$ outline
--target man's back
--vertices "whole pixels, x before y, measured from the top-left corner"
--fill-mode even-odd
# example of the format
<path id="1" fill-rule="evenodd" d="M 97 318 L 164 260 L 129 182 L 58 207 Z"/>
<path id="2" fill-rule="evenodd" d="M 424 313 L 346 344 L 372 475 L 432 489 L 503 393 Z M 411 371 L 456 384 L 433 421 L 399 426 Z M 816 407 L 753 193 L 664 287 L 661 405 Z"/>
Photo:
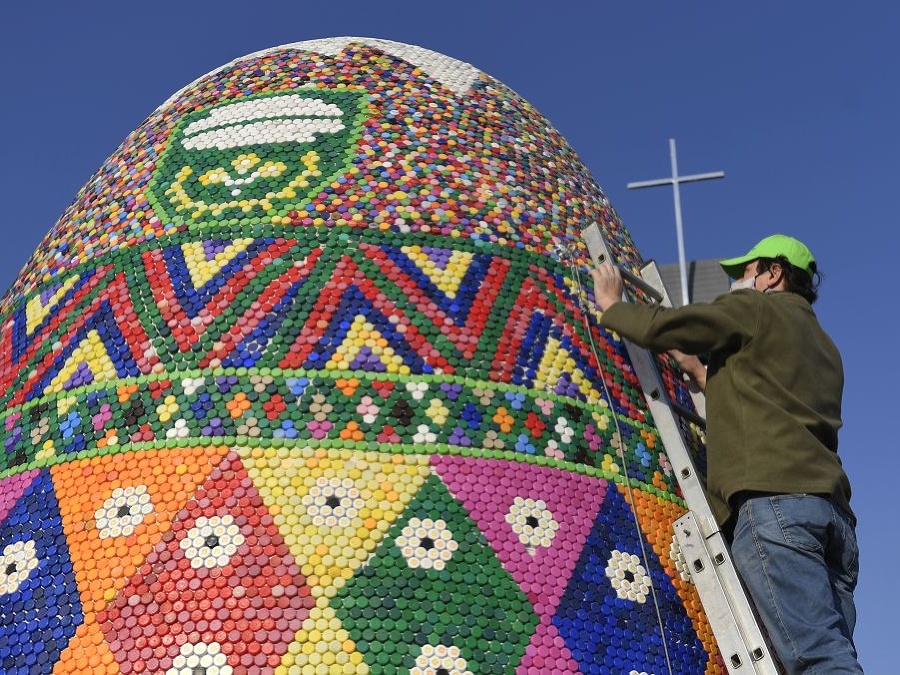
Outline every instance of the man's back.
<path id="1" fill-rule="evenodd" d="M 724 312 L 735 319 L 731 337 L 711 352 L 707 378 L 709 466 L 709 486 L 715 510 L 723 522 L 727 518 L 729 497 L 742 490 L 786 493 L 801 492 L 830 495 L 849 512 L 850 487 L 837 455 L 837 434 L 841 424 L 841 400 L 843 385 L 843 371 L 839 351 L 819 324 L 808 302 L 796 294 L 785 292 L 765 294 L 749 290 L 723 295 L 708 307 L 710 313 Z"/>

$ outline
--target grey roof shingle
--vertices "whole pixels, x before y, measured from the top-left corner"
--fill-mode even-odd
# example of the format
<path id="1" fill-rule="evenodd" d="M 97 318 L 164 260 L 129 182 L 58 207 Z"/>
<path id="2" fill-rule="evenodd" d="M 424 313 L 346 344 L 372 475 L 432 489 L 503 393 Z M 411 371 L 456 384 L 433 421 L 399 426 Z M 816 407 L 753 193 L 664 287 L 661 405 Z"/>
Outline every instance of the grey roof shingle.
<path id="1" fill-rule="evenodd" d="M 730 282 L 728 277 L 722 269 L 717 260 L 688 261 L 687 268 L 688 295 L 690 303 L 709 302 L 719 295 L 728 291 Z M 679 267 L 677 263 L 658 265 L 660 273 L 674 307 L 681 306 L 682 302 L 682 296 Z"/>

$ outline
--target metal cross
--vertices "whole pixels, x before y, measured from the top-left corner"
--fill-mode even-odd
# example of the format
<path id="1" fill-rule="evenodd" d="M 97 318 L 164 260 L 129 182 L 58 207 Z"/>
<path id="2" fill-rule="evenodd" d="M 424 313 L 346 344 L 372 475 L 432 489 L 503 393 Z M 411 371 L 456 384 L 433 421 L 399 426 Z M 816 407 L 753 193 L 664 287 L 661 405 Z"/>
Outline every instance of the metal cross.
<path id="1" fill-rule="evenodd" d="M 634 189 L 671 184 L 673 186 L 679 263 L 682 297 L 682 305 L 689 304 L 686 263 L 685 257 L 679 185 L 683 183 L 720 178 L 724 178 L 725 173 L 721 171 L 683 176 L 678 175 L 675 139 L 669 139 L 669 143 L 671 162 L 672 177 L 656 180 L 627 183 L 627 188 Z"/>

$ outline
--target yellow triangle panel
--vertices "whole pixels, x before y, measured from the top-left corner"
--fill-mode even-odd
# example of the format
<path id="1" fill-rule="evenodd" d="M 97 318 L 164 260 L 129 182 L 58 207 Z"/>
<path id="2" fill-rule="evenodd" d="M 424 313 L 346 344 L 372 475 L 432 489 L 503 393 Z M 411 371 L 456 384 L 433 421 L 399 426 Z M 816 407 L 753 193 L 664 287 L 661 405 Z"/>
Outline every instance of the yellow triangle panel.
<path id="1" fill-rule="evenodd" d="M 576 361 L 568 350 L 561 346 L 561 341 L 549 336 L 535 380 L 535 387 L 553 391 L 562 375 L 567 374 L 572 381 L 589 402 L 598 402 L 601 398 L 599 392 L 592 386 L 590 380 L 576 364 Z"/>
<path id="2" fill-rule="evenodd" d="M 372 363 L 373 358 L 384 366 L 384 371 L 395 372 L 403 363 L 402 357 L 398 355 L 378 330 L 363 315 L 357 315 L 354 320 L 346 336 L 325 365 L 325 369 L 338 370 L 354 370 L 358 369 L 375 370 Z"/>
<path id="3" fill-rule="evenodd" d="M 330 596 L 347 581 L 368 558 L 394 522 L 429 476 L 428 457 L 423 455 L 402 455 L 344 450 L 281 448 L 237 448 L 242 460 L 271 513 L 315 597 Z"/>
<path id="4" fill-rule="evenodd" d="M 449 297 L 454 298 L 474 256 L 474 253 L 459 251 L 439 250 L 440 254 L 448 254 L 445 261 L 440 265 L 418 246 L 404 247 L 404 251 L 411 261 L 444 293 Z"/>
<path id="5" fill-rule="evenodd" d="M 58 373 L 51 382 L 48 391 L 58 392 L 72 387 L 67 386 L 76 375 L 88 375 L 84 370 L 89 371 L 89 377 L 84 383 L 112 380 L 118 377 L 114 364 L 97 330 L 90 330 L 74 350 Z"/>
<path id="6" fill-rule="evenodd" d="M 185 243 L 181 246 L 185 262 L 195 289 L 200 289 L 217 274 L 237 255 L 245 250 L 254 239 L 245 238 L 234 240 L 212 258 L 208 257 L 204 248 L 204 241 Z"/>
<path id="7" fill-rule="evenodd" d="M 66 280 L 50 295 L 46 296 L 42 293 L 38 293 L 27 302 L 26 307 L 26 331 L 27 335 L 31 335 L 37 326 L 39 326 L 43 321 L 57 305 L 61 299 L 79 279 L 79 275 L 76 275 Z"/>

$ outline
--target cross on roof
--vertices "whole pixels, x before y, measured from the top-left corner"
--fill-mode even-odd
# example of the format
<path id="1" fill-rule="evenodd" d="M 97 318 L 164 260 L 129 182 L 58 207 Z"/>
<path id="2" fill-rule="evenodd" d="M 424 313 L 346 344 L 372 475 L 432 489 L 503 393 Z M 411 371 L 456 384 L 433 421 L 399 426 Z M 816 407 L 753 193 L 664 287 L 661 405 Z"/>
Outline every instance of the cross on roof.
<path id="1" fill-rule="evenodd" d="M 685 257 L 680 195 L 679 187 L 681 183 L 694 182 L 712 179 L 723 178 L 725 174 L 721 171 L 683 176 L 678 175 L 677 159 L 675 139 L 669 139 L 672 176 L 668 178 L 659 179 L 647 181 L 631 182 L 626 185 L 630 189 L 636 189 L 671 184 L 673 187 L 679 262 L 683 306 L 689 304 L 687 278 L 687 271 Z"/>

